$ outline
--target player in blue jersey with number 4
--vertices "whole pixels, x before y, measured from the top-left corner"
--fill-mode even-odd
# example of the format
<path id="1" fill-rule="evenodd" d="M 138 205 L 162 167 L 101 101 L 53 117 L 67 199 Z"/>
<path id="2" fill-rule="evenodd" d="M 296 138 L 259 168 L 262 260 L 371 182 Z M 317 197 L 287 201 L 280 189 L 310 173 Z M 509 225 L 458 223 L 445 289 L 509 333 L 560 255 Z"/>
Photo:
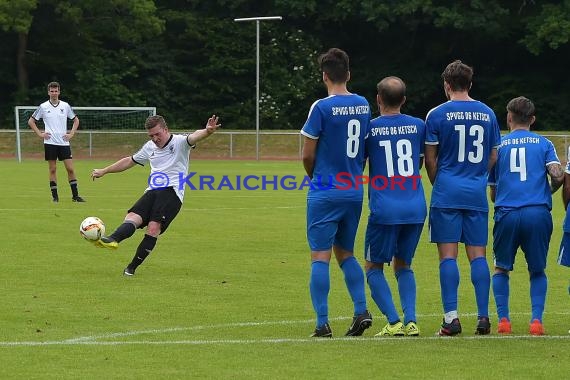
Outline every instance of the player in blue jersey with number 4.
<path id="1" fill-rule="evenodd" d="M 426 118 L 426 136 L 425 159 L 426 168 L 430 181 L 433 185 L 430 208 L 429 221 L 431 241 L 437 243 L 440 262 L 439 266 L 441 293 L 444 312 L 443 324 L 437 334 L 443 336 L 452 336 L 461 333 L 462 329 L 458 314 L 458 289 L 460 276 L 457 262 L 458 254 L 458 242 L 464 242 L 471 269 L 471 281 L 474 287 L 478 312 L 477 334 L 490 334 L 490 324 L 488 314 L 490 283 L 490 272 L 486 257 L 486 248 L 488 237 L 488 204 L 486 191 L 488 172 L 495 162 L 497 155 L 496 149 L 500 143 L 500 129 L 494 113 L 487 105 L 470 97 L 469 92 L 472 82 L 473 68 L 457 60 L 448 65 L 442 74 L 444 90 L 449 101 L 430 110 Z"/>
<path id="2" fill-rule="evenodd" d="M 416 285 L 414 273 L 410 267 L 420 238 L 427 212 L 425 197 L 420 174 L 422 164 L 425 139 L 425 125 L 422 119 L 399 113 L 406 99 L 406 85 L 399 77 L 386 77 L 377 84 L 377 101 L 380 112 L 380 116 L 372 120 L 366 139 L 366 152 L 369 164 L 369 204 L 370 212 L 366 233 L 365 244 L 366 274 L 372 298 L 389 322 L 376 336 L 417 336 L 421 333 L 416 322 Z M 384 264 L 390 264 L 392 260 L 404 317 L 404 324 L 400 319 L 395 307 L 390 289 L 384 273 Z"/>
<path id="3" fill-rule="evenodd" d="M 498 150 L 498 160 L 489 175 L 490 196 L 495 205 L 493 236 L 493 244 L 495 272 L 491 281 L 499 320 L 498 333 L 509 335 L 512 331 L 509 310 L 509 272 L 514 269 L 515 257 L 519 246 L 524 253 L 529 273 L 532 314 L 529 332 L 533 335 L 544 335 L 542 320 L 547 290 L 547 278 L 545 272 L 548 250 L 553 227 L 551 212 L 552 194 L 562 185 L 564 173 L 551 140 L 530 131 L 530 127 L 535 121 L 535 105 L 526 97 L 517 97 L 507 103 L 507 122 L 510 133 L 504 136 Z"/>
<path id="4" fill-rule="evenodd" d="M 310 294 L 317 319 L 313 337 L 333 337 L 328 318 L 328 297 L 330 286 L 329 263 L 333 252 L 343 272 L 346 284 L 354 305 L 354 315 L 352 323 L 345 335 L 350 336 L 360 336 L 372 323 L 372 317 L 368 311 L 366 305 L 364 274 L 362 268 L 353 254 L 355 238 L 362 208 L 363 184 L 362 178 L 364 155 L 364 139 L 370 120 L 370 111 L 368 102 L 364 97 L 351 93 L 347 89 L 347 83 L 350 78 L 348 54 L 339 49 L 333 48 L 319 57 L 319 65 L 322 72 L 322 79 L 327 88 L 328 97 L 315 101 L 310 109 L 308 117 L 301 131 L 304 138 L 302 157 L 305 170 L 312 182 L 307 197 L 307 237 L 311 252 Z"/>
<path id="5" fill-rule="evenodd" d="M 557 260 L 558 264 L 568 267 L 570 267 L 570 210 L 568 207 L 570 200 L 570 146 L 567 153 L 567 162 L 564 175 L 562 197 L 564 205 L 566 212 L 565 218 L 563 224 L 563 237 L 560 246 L 559 254 Z M 570 284 L 568 290 L 570 295 Z M 570 335 L 570 330 L 568 332 Z"/>

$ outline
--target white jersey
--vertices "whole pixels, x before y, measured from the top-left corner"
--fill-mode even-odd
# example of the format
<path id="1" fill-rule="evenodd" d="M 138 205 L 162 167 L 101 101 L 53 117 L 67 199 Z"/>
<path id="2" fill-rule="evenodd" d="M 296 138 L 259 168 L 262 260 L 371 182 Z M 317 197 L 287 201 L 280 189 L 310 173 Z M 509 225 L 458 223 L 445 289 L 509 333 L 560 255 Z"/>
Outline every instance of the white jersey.
<path id="1" fill-rule="evenodd" d="M 48 132 L 52 136 L 48 139 L 44 140 L 44 144 L 67 146 L 70 145 L 69 141 L 65 141 L 63 137 L 67 132 L 67 119 L 74 119 L 76 115 L 71 106 L 66 102 L 60 100 L 58 104 L 54 105 L 48 100 L 40 105 L 31 116 L 37 121 L 43 119 L 45 127 L 45 132 Z"/>
<path id="2" fill-rule="evenodd" d="M 189 167 L 189 156 L 191 148 L 187 140 L 187 135 L 172 134 L 170 139 L 163 148 L 159 148 L 154 142 L 149 141 L 136 153 L 131 157 L 137 164 L 144 165 L 150 161 L 151 172 L 149 176 L 149 187 L 144 191 L 164 187 L 172 187 L 181 201 L 183 201 L 185 185 L 184 179 L 186 178 Z M 182 185 L 179 184 L 182 178 Z"/>

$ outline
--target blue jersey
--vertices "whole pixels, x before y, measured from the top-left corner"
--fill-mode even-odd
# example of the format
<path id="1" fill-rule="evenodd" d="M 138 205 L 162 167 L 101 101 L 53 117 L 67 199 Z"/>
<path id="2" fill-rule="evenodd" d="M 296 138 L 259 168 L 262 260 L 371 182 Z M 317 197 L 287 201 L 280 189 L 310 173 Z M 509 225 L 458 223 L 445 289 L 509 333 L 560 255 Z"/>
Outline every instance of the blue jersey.
<path id="1" fill-rule="evenodd" d="M 552 198 L 549 184 L 547 178 L 547 166 L 554 163 L 560 164 L 554 147 L 551 141 L 546 138 L 528 130 L 516 130 L 504 136 L 498 149 L 498 159 L 493 169 L 490 173 L 488 182 L 496 186 L 495 208 L 514 208 L 543 205 L 552 208 Z"/>
<path id="2" fill-rule="evenodd" d="M 308 117 L 301 131 L 303 135 L 309 138 L 318 140 L 311 188 L 308 193 L 308 198 L 327 198 L 362 199 L 363 189 L 362 183 L 358 183 L 358 177 L 363 174 L 364 151 L 364 140 L 371 116 L 369 104 L 364 97 L 354 94 L 346 95 L 332 95 L 314 102 L 310 109 Z"/>
<path id="3" fill-rule="evenodd" d="M 431 207 L 488 211 L 488 205 L 486 192 L 489 156 L 493 148 L 499 147 L 500 141 L 500 132 L 498 123 L 494 112 L 482 102 L 471 100 L 469 101 L 449 101 L 429 111 L 426 120 L 426 144 L 433 145 L 438 145 L 437 172 L 431 198 Z"/>
<path id="4" fill-rule="evenodd" d="M 370 221 L 379 224 L 414 224 L 423 223 L 427 214 L 425 197 L 420 174 L 420 159 L 423 155 L 425 139 L 425 125 L 422 120 L 408 115 L 398 114 L 377 117 L 370 122 L 370 126 L 366 139 L 366 152 L 369 162 L 369 195 Z"/>

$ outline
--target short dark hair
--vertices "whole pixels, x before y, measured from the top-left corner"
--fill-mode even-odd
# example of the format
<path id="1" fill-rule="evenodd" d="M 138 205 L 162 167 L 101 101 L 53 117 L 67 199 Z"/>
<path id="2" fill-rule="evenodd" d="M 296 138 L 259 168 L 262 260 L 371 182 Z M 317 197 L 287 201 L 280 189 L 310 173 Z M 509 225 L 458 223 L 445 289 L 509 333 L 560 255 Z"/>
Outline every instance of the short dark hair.
<path id="1" fill-rule="evenodd" d="M 319 66 L 321 71 L 327 74 L 328 78 L 334 83 L 342 83 L 348 81 L 349 69 L 349 58 L 346 52 L 337 48 L 330 48 L 327 52 L 320 55 L 318 59 Z"/>
<path id="2" fill-rule="evenodd" d="M 394 76 L 390 76 L 382 79 L 377 85 L 377 92 L 380 98 L 384 104 L 390 107 L 396 107 L 401 105 L 406 95 L 406 86 L 402 79 L 398 77 Z"/>
<path id="3" fill-rule="evenodd" d="M 465 64 L 460 60 L 456 60 L 447 65 L 447 66 L 441 75 L 442 79 L 450 86 L 452 91 L 464 91 L 469 90 L 472 82 L 473 72 L 473 68 Z"/>
<path id="4" fill-rule="evenodd" d="M 509 101 L 506 108 L 511 114 L 513 122 L 517 124 L 529 124 L 535 114 L 535 106 L 531 100 L 523 96 L 518 97 L 514 98 Z"/>
<path id="5" fill-rule="evenodd" d="M 59 90 L 60 86 L 59 82 L 51 81 L 53 82 L 48 83 L 47 88 L 49 92 L 49 89 L 54 88 L 58 88 Z"/>
<path id="6" fill-rule="evenodd" d="M 148 130 L 160 125 L 164 128 L 167 128 L 167 124 L 165 120 L 162 116 L 158 115 L 154 115 L 148 117 L 145 122 L 145 128 Z"/>

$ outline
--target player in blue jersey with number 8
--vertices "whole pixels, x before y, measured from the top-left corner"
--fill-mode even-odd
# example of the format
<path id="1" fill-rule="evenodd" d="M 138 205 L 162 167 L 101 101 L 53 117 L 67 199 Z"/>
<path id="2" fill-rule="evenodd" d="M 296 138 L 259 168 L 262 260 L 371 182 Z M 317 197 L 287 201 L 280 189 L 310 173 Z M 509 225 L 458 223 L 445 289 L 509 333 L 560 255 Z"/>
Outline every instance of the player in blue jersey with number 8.
<path id="1" fill-rule="evenodd" d="M 426 136 L 425 163 L 430 181 L 433 185 L 429 216 L 429 228 L 431 241 L 437 244 L 439 256 L 439 266 L 441 293 L 444 312 L 443 324 L 437 334 L 443 336 L 453 336 L 462 332 L 458 314 L 458 302 L 459 270 L 457 262 L 459 241 L 464 243 L 471 270 L 471 281 L 475 290 L 478 319 L 476 334 L 490 334 L 490 324 L 488 314 L 490 283 L 490 272 L 486 257 L 486 248 L 488 237 L 488 204 L 486 191 L 488 172 L 495 162 L 497 155 L 496 149 L 500 143 L 500 129 L 493 110 L 483 103 L 470 97 L 469 92 L 472 83 L 473 69 L 457 59 L 448 65 L 442 74 L 444 90 L 448 101 L 430 110 L 426 118 Z"/>
<path id="2" fill-rule="evenodd" d="M 358 178 L 362 179 L 364 155 L 364 140 L 370 120 L 370 108 L 366 98 L 347 91 L 347 83 L 350 78 L 349 57 L 342 49 L 332 48 L 319 57 L 319 65 L 322 72 L 322 79 L 327 88 L 328 96 L 313 103 L 301 132 L 304 137 L 304 143 L 302 155 L 305 171 L 312 181 L 307 196 L 307 237 L 311 252 L 310 294 L 313 306 L 317 317 L 316 324 L 312 337 L 332 337 L 328 316 L 328 297 L 330 286 L 329 263 L 333 252 L 343 272 L 346 284 L 354 305 L 354 316 L 351 325 L 345 335 L 350 336 L 360 336 L 372 323 L 372 317 L 366 306 L 365 286 L 363 269 L 353 255 L 355 238 L 361 214 L 363 198 L 363 184 Z M 341 174 L 343 180 L 339 181 Z"/>

